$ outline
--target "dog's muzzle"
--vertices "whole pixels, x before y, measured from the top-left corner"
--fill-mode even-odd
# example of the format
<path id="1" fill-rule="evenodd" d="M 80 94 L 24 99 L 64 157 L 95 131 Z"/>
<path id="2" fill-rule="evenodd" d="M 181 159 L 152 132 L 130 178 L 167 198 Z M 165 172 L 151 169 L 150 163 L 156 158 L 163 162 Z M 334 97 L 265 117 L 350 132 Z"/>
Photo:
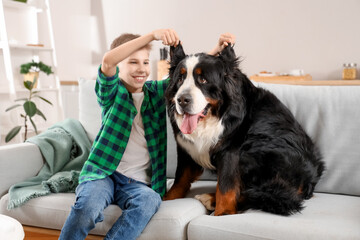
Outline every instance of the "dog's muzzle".
<path id="1" fill-rule="evenodd" d="M 181 108 L 183 112 L 189 112 L 191 108 L 192 102 L 193 102 L 192 97 L 189 93 L 185 93 L 181 95 L 176 99 L 176 100 L 179 105 Z"/>

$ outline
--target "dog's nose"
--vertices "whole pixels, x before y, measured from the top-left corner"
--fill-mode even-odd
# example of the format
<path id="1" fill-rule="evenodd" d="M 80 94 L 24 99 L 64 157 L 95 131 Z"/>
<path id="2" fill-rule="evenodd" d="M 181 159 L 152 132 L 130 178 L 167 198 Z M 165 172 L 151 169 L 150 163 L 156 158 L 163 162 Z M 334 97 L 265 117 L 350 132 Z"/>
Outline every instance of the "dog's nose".
<path id="1" fill-rule="evenodd" d="M 190 94 L 184 94 L 180 96 L 177 99 L 178 104 L 184 109 L 185 108 L 192 102 L 192 98 Z"/>

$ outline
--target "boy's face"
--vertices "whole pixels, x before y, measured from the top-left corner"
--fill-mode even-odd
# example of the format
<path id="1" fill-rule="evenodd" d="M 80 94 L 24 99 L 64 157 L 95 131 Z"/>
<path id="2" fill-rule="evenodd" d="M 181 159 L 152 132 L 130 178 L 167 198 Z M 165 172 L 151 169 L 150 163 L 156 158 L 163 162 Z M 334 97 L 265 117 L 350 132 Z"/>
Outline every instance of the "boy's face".
<path id="1" fill-rule="evenodd" d="M 135 52 L 125 59 L 119 63 L 119 77 L 122 79 L 125 86 L 130 93 L 135 93 L 142 92 L 142 88 L 150 73 L 149 56 L 149 51 L 145 47 Z"/>

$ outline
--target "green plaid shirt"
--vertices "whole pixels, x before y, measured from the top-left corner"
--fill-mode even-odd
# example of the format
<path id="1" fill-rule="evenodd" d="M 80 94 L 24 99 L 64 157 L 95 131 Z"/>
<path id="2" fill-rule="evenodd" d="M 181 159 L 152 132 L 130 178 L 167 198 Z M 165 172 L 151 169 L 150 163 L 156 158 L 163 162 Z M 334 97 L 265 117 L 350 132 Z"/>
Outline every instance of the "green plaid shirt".
<path id="1" fill-rule="evenodd" d="M 108 77 L 101 73 L 101 65 L 98 71 L 98 75 L 95 90 L 97 95 L 97 99 L 102 109 L 102 123 L 100 131 L 94 141 L 90 154 L 81 171 L 80 176 L 79 183 L 92 180 L 101 179 L 112 174 L 117 168 L 120 162 L 128 142 L 133 121 L 137 113 L 131 95 L 120 80 L 118 76 L 119 68 L 114 76 Z M 152 173 L 151 182 L 152 188 L 162 196 L 166 193 L 166 152 L 167 148 L 166 115 L 166 110 L 164 94 L 169 81 L 168 79 L 163 81 L 146 81 L 143 88 L 144 96 L 143 102 L 141 108 L 141 114 L 151 163 Z"/>

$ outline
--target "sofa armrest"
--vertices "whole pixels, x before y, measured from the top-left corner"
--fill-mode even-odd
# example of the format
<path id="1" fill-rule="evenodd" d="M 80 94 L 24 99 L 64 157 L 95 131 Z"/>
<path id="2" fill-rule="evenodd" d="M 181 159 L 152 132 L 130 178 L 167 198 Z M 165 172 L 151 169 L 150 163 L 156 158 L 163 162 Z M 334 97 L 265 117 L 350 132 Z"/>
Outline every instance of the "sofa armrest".
<path id="1" fill-rule="evenodd" d="M 42 167 L 44 163 L 44 161 L 40 151 L 37 145 L 29 143 L 22 143 L 10 145 L 0 146 L 0 197 L 7 193 L 9 188 L 14 184 L 18 182 L 23 181 L 31 177 L 36 175 Z"/>

